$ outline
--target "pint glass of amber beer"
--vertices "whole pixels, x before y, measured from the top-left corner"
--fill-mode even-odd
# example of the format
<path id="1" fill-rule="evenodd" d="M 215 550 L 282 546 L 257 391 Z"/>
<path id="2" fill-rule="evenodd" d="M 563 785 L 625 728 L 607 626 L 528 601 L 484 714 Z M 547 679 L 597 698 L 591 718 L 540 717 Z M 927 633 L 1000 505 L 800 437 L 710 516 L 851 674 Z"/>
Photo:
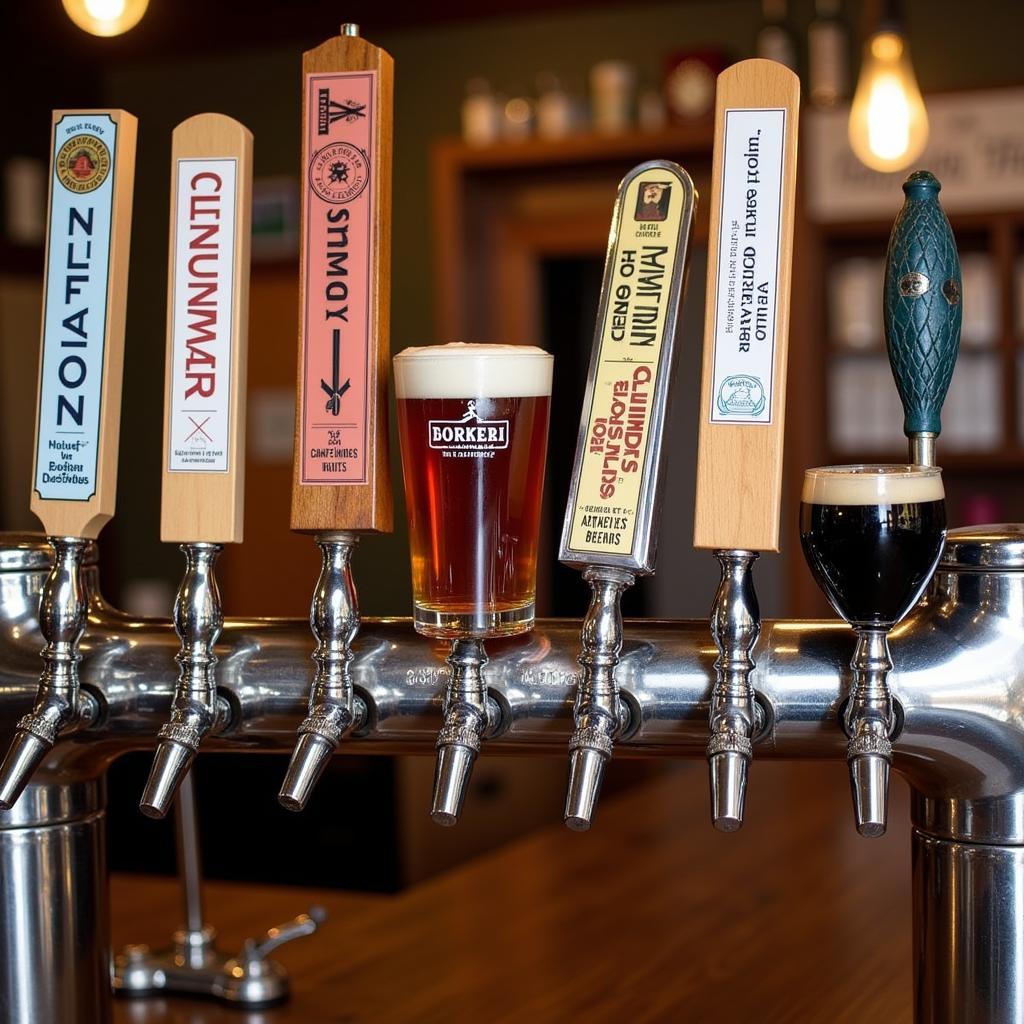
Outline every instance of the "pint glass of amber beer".
<path id="1" fill-rule="evenodd" d="M 546 452 L 553 358 L 536 347 L 492 344 L 452 344 L 404 350 L 393 361 L 411 553 L 415 629 L 435 637 L 462 638 L 513 635 L 531 630 L 534 619 L 538 536 Z"/>

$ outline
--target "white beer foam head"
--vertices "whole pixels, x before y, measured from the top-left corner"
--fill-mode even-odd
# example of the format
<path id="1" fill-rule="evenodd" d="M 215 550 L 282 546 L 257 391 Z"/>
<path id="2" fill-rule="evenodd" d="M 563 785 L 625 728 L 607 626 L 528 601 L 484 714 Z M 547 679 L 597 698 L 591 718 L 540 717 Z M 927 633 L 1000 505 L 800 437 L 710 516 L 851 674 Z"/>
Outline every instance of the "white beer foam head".
<path id="1" fill-rule="evenodd" d="M 538 347 L 524 345 L 451 343 L 442 345 L 407 348 L 393 358 L 396 398 L 491 398 L 548 396 L 551 392 L 553 356 Z"/>
<path id="2" fill-rule="evenodd" d="M 906 465 L 865 465 L 861 466 L 839 466 L 810 469 L 805 472 L 802 499 L 803 503 L 825 505 L 865 505 L 921 503 L 941 500 L 945 497 L 940 468 Z"/>

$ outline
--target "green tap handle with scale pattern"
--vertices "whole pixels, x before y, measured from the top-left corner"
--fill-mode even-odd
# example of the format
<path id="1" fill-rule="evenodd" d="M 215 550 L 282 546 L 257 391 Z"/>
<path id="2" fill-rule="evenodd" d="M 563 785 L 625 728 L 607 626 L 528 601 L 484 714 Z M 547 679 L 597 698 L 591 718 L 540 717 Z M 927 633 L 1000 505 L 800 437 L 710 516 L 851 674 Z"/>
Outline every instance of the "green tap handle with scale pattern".
<path id="1" fill-rule="evenodd" d="M 959 350 L 962 315 L 960 263 L 953 232 L 937 197 L 942 185 L 929 171 L 912 172 L 903 185 L 906 200 L 892 228 L 886 259 L 883 318 L 890 363 L 904 409 L 904 431 L 910 442 L 910 460 L 914 464 L 933 465 L 935 440 L 941 430 L 940 416 Z"/>

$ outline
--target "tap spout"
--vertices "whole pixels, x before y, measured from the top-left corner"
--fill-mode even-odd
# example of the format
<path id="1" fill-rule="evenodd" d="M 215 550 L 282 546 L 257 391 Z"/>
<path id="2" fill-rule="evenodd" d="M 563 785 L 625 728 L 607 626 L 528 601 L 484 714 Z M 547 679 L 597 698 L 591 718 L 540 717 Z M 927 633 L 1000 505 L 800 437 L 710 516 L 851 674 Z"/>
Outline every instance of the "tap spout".
<path id="1" fill-rule="evenodd" d="M 215 573 L 215 563 L 222 549 L 220 544 L 196 542 L 179 545 L 186 559 L 186 569 L 174 604 L 174 622 L 181 646 L 175 658 L 180 668 L 169 720 L 159 731 L 157 748 L 140 804 L 141 811 L 151 818 L 163 818 L 167 813 L 204 737 L 215 728 L 223 729 L 231 716 L 227 702 L 217 696 L 214 671 L 217 660 L 214 649 L 223 627 L 224 615 Z"/>
<path id="2" fill-rule="evenodd" d="M 727 832 L 737 831 L 743 823 L 745 796 L 756 714 L 750 677 L 755 665 L 751 654 L 760 634 L 760 611 L 753 583 L 752 568 L 758 552 L 743 550 L 717 550 L 715 554 L 721 566 L 721 579 L 711 612 L 711 632 L 720 654 L 715 662 L 716 680 L 710 706 L 710 736 L 707 748 L 709 766 L 712 818 L 715 828 Z"/>
<path id="3" fill-rule="evenodd" d="M 501 722 L 501 713 L 496 703 L 487 693 L 482 670 L 488 661 L 481 638 L 453 640 L 451 655 L 446 659 L 452 671 L 444 700 L 444 720 L 436 742 L 437 755 L 431 816 L 436 823 L 446 826 L 455 825 L 460 816 L 474 763 L 480 749 L 482 739 L 494 733 Z"/>
<path id="4" fill-rule="evenodd" d="M 892 759 L 892 745 L 890 737 L 894 726 L 893 704 L 887 681 L 892 665 L 886 630 L 864 628 L 858 630 L 858 639 L 851 665 L 853 672 L 854 684 L 844 715 L 844 727 L 849 739 L 847 754 L 857 831 L 865 837 L 878 837 L 885 834 L 887 821 L 889 772 Z"/>
<path id="5" fill-rule="evenodd" d="M 310 626 L 317 642 L 312 657 L 316 667 L 310 694 L 307 715 L 298 728 L 298 738 L 278 798 L 283 807 L 296 812 L 304 808 L 320 775 L 344 736 L 364 723 L 367 714 L 364 702 L 354 696 L 351 676 L 352 644 L 360 625 L 358 603 L 351 570 L 351 556 L 358 539 L 353 532 L 318 533 L 316 540 L 321 552 L 322 564 L 310 611 Z"/>
<path id="6" fill-rule="evenodd" d="M 13 740 L 0 768 L 0 810 L 9 810 L 18 799 L 36 769 L 61 735 L 91 725 L 99 716 L 99 707 L 94 698 L 80 690 L 78 668 L 81 658 L 79 643 L 87 622 L 87 602 L 81 579 L 83 557 L 88 543 L 85 538 L 54 536 L 48 538 L 56 557 L 43 587 L 40 603 L 39 624 L 45 643 L 41 653 L 44 664 L 33 709 L 18 722 Z"/>
<path id="7" fill-rule="evenodd" d="M 591 587 L 591 601 L 581 629 L 581 652 L 578 659 L 583 671 L 574 706 L 574 730 L 570 739 L 569 776 L 564 814 L 565 825 L 576 831 L 585 831 L 590 828 L 606 763 L 611 758 L 614 742 L 622 732 L 629 713 L 620 698 L 615 676 L 623 641 L 621 596 L 636 579 L 631 571 L 591 565 L 582 574 Z"/>

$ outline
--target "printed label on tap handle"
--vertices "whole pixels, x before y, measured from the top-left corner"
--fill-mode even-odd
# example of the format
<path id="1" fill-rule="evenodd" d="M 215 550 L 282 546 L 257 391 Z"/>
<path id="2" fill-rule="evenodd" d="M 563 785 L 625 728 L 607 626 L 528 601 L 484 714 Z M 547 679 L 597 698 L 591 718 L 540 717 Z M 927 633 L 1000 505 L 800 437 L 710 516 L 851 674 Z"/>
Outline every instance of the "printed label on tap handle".
<path id="1" fill-rule="evenodd" d="M 306 181 L 304 185 L 304 307 L 302 311 L 300 406 L 301 483 L 306 484 L 366 483 L 368 477 L 367 456 L 371 331 L 370 272 L 375 218 L 372 178 L 375 171 L 374 130 L 377 96 L 377 72 L 366 70 L 306 75 Z"/>
<path id="2" fill-rule="evenodd" d="M 782 109 L 727 109 L 725 113 L 721 203 L 718 245 L 719 258 L 717 280 L 708 284 L 716 289 L 713 384 L 709 414 L 712 423 L 761 424 L 772 423 L 780 235 L 786 111 Z"/>
<path id="3" fill-rule="evenodd" d="M 105 346 L 117 125 L 108 114 L 66 115 L 54 127 L 41 366 L 34 488 L 42 499 L 86 502 L 95 494 Z"/>
<path id="4" fill-rule="evenodd" d="M 173 288 L 171 312 L 173 345 L 167 466 L 170 472 L 229 472 L 233 295 L 235 263 L 236 185 L 237 163 L 235 159 L 185 159 L 177 160 Z"/>

